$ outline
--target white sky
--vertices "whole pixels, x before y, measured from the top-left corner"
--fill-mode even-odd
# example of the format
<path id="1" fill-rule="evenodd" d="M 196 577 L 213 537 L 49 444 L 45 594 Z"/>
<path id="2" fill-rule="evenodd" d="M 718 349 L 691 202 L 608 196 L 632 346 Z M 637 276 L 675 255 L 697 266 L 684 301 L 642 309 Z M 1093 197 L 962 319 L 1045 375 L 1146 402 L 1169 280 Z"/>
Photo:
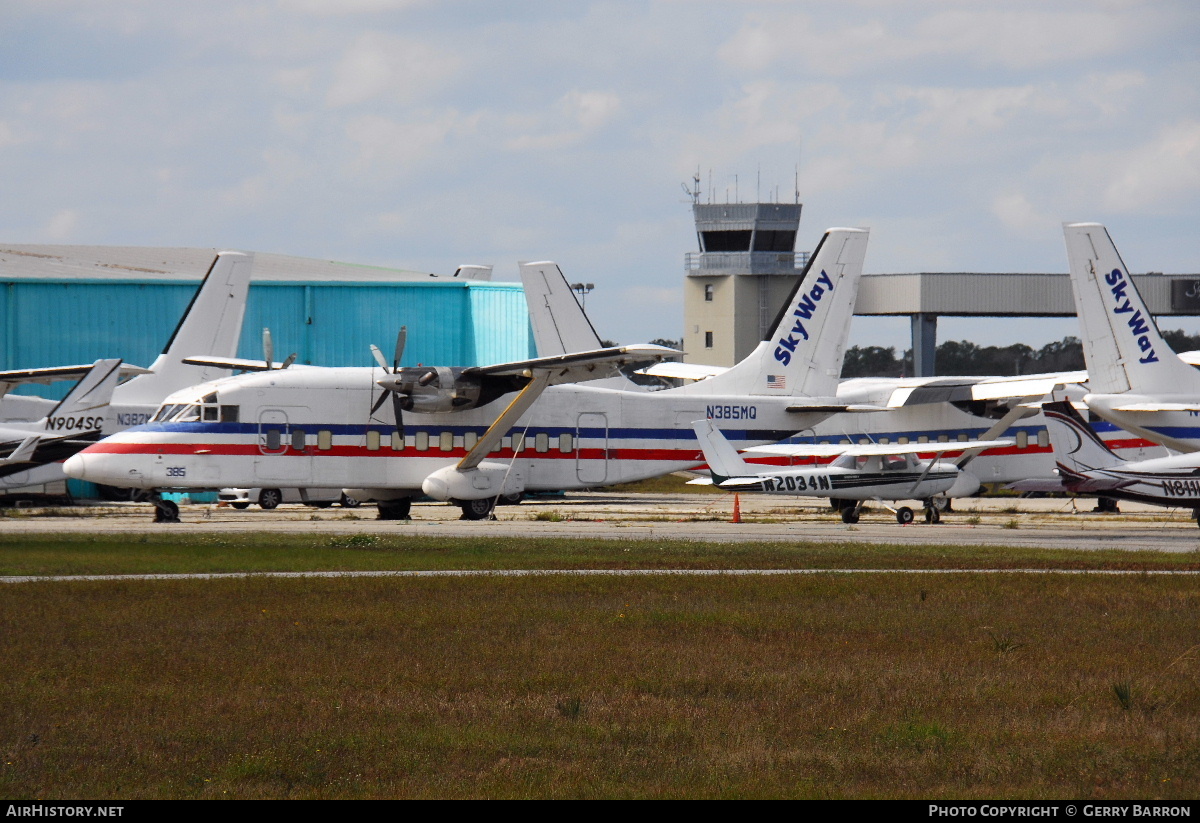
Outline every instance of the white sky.
<path id="1" fill-rule="evenodd" d="M 138 0 L 0 0 L 0 241 L 239 248 L 450 273 L 459 263 L 491 263 L 498 279 L 515 280 L 517 260 L 555 259 L 570 279 L 596 283 L 586 305 L 600 334 L 623 343 L 681 335 L 683 255 L 697 247 L 684 183 L 699 169 L 706 200 L 743 199 L 791 199 L 797 165 L 803 212 L 799 248 L 810 249 L 827 226 L 870 226 L 866 271 L 1066 271 L 1062 221 L 1105 222 L 1132 271 L 1200 272 L 1200 5 L 1191 0 L 1119 2 L 813 0 L 809 2 L 461 2 L 410 0 L 280 0 L 269 2 Z M 942 321 L 939 338 L 1036 346 L 1075 332 L 1075 321 Z M 907 322 L 857 319 L 850 344 L 907 346 Z M 1164 327 L 1200 328 L 1168 317 Z"/>

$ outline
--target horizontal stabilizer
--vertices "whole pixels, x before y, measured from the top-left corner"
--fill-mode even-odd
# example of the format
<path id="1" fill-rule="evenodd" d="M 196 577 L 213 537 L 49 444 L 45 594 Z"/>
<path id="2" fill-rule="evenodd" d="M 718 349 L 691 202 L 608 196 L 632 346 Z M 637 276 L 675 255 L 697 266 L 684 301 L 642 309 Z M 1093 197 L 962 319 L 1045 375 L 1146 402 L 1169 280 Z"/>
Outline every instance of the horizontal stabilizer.
<path id="1" fill-rule="evenodd" d="M 809 404 L 800 404 L 787 407 L 786 411 L 790 413 L 823 413 L 827 414 L 880 412 L 888 411 L 888 407 L 867 404 L 825 403 L 813 403 Z"/>
<path id="2" fill-rule="evenodd" d="M 181 362 L 185 364 L 199 366 L 248 372 L 254 372 L 292 368 L 302 369 L 306 367 L 287 360 L 277 363 L 251 359 L 195 355 L 184 357 Z"/>
<path id="3" fill-rule="evenodd" d="M 37 446 L 41 439 L 39 435 L 32 435 L 22 440 L 10 454 L 0 459 L 0 465 L 28 462 L 32 460 Z"/>
<path id="4" fill-rule="evenodd" d="M 49 384 L 66 380 L 78 380 L 93 369 L 94 363 L 79 365 L 0 371 L 0 383 L 15 384 Z M 119 379 L 125 379 L 133 376 L 152 373 L 150 369 L 123 363 L 120 368 Z"/>
<path id="5" fill-rule="evenodd" d="M 685 363 L 674 361 L 668 361 L 640 369 L 637 373 L 651 376 L 668 378 L 692 380 L 701 380 L 721 374 L 729 369 L 724 367 Z"/>
<path id="6" fill-rule="evenodd" d="M 1113 411 L 1128 412 L 1200 412 L 1200 403 L 1196 402 L 1188 403 L 1156 402 L 1141 402 L 1115 406 L 1111 407 Z"/>

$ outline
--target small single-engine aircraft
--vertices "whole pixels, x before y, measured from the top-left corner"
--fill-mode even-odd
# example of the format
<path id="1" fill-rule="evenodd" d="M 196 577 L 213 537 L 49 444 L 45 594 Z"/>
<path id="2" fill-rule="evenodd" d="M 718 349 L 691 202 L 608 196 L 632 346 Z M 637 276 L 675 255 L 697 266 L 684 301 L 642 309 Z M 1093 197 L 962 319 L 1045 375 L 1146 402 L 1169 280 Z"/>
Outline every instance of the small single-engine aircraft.
<path id="1" fill-rule="evenodd" d="M 1107 421 L 1177 451 L 1190 452 L 1200 450 L 1200 373 L 1174 352 L 1165 341 L 1105 227 L 1095 223 L 1073 223 L 1063 227 L 1077 312 L 1083 333 L 1082 338 L 1090 390 L 1082 399 L 1090 411 Z"/>
<path id="2" fill-rule="evenodd" d="M 1200 514 L 1200 454 L 1188 453 L 1139 461 L 1127 461 L 1112 452 L 1083 419 L 1070 402 L 1058 401 L 1042 405 L 1056 460 L 1057 480 L 1028 479 L 1005 486 L 1016 491 L 1061 492 L 1128 500 L 1170 507 L 1190 508 Z"/>
<path id="3" fill-rule="evenodd" d="M 688 481 L 695 484 L 710 483 L 724 490 L 823 498 L 839 501 L 842 521 L 851 524 L 858 522 L 863 503 L 870 500 L 878 502 L 914 499 L 923 501 L 926 523 L 940 522 L 940 512 L 935 498 L 945 499 L 973 495 L 981 485 L 977 478 L 952 461 L 942 461 L 941 456 L 950 448 L 932 444 L 890 445 L 824 445 L 778 444 L 746 448 L 747 455 L 781 455 L 793 457 L 836 457 L 831 464 L 784 467 L 756 465 L 746 462 L 710 419 L 694 421 L 693 425 L 713 477 Z M 983 449 L 1001 447 L 1011 442 L 1006 440 L 974 440 L 953 443 L 953 449 L 975 455 Z M 913 509 L 903 506 L 892 510 L 901 526 L 914 520 Z M 933 453 L 933 459 L 924 461 L 917 458 L 920 453 Z"/>
<path id="4" fill-rule="evenodd" d="M 137 375 L 113 389 L 112 400 L 103 413 L 102 434 L 107 435 L 147 422 L 166 396 L 181 389 L 213 379 L 226 372 L 213 367 L 184 364 L 185 355 L 201 353 L 230 357 L 236 354 L 253 264 L 253 255 L 239 252 L 224 251 L 218 253 L 162 352 L 147 369 L 126 365 L 121 368 L 122 376 Z M 40 418 L 51 417 L 58 402 L 37 396 L 7 395 L 0 403 L 0 426 L 38 427 Z M 0 490 L 46 484 L 66 479 L 61 463 L 23 464 L 22 470 L 0 477 Z M 20 382 L 51 382 L 55 379 L 77 379 L 92 366 L 68 366 L 26 370 L 28 377 Z"/>
<path id="5" fill-rule="evenodd" d="M 27 423 L 11 422 L 0 424 L 0 478 L 22 474 L 31 468 L 64 460 L 99 439 L 114 388 L 122 374 L 121 359 L 102 359 L 87 367 L 83 376 L 62 401 L 56 404 L 43 419 Z M 22 373 L 0 373 L 0 385 L 9 385 L 14 382 L 43 382 L 50 378 L 46 373 L 54 370 L 40 370 L 40 381 L 38 369 Z"/>
<path id="6" fill-rule="evenodd" d="M 381 519 L 407 519 L 411 499 L 422 494 L 460 506 L 467 519 L 488 518 L 497 498 L 534 491 L 587 488 L 652 477 L 696 466 L 702 462 L 690 421 L 707 416 L 729 424 L 728 435 L 742 446 L 777 442 L 848 406 L 833 398 L 868 238 L 866 229 L 829 229 L 797 281 L 792 294 L 758 347 L 744 361 L 711 380 L 662 391 L 634 391 L 574 384 L 617 375 L 620 366 L 679 354 L 661 346 L 623 346 L 488 366 L 461 368 L 400 365 L 400 354 L 372 368 L 320 368 L 276 370 L 232 376 L 171 395 L 149 424 L 114 435 L 67 461 L 67 474 L 94 482 L 150 489 L 289 486 L 344 488 L 354 499 L 379 501 Z M 164 521 L 178 513 L 159 510 Z"/>

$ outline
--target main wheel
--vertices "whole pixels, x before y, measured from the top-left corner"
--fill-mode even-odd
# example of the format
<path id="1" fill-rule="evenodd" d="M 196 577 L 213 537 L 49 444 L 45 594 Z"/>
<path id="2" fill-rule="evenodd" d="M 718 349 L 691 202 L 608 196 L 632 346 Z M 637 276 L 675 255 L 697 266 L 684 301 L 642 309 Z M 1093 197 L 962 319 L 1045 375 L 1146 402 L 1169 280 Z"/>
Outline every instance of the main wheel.
<path id="1" fill-rule="evenodd" d="M 900 507 L 896 513 L 897 522 L 901 525 L 907 525 L 914 521 L 914 513 L 912 509 L 908 507 Z"/>
<path id="2" fill-rule="evenodd" d="M 494 506 L 494 502 L 493 498 L 460 501 L 459 504 L 462 510 L 462 519 L 473 520 L 481 520 L 490 518 L 492 514 Z"/>
<path id="3" fill-rule="evenodd" d="M 250 504 L 248 501 L 240 501 L 238 502 L 232 502 L 230 505 L 234 508 L 239 510 L 243 510 L 248 508 Z"/>
<path id="4" fill-rule="evenodd" d="M 410 520 L 411 500 L 409 497 L 396 500 L 380 501 L 378 504 L 378 519 L 383 520 Z"/>
<path id="5" fill-rule="evenodd" d="M 154 501 L 155 509 L 154 523 L 175 523 L 179 522 L 179 507 L 174 501 L 158 499 Z"/>
<path id="6" fill-rule="evenodd" d="M 841 518 L 843 523 L 850 524 L 856 524 L 859 520 L 859 513 L 856 506 L 850 505 L 841 509 Z"/>
<path id="7" fill-rule="evenodd" d="M 522 501 L 524 497 L 524 493 L 518 492 L 519 493 L 501 495 L 498 502 L 498 505 L 519 505 Z"/>
<path id="8" fill-rule="evenodd" d="M 940 512 L 936 506 L 926 507 L 924 514 L 925 523 L 936 524 L 940 522 L 941 516 Z"/>
<path id="9" fill-rule="evenodd" d="M 258 500 L 260 507 L 265 510 L 271 510 L 276 508 L 282 501 L 282 494 L 280 490 L 276 489 L 263 489 L 260 493 Z"/>
<path id="10" fill-rule="evenodd" d="M 342 493 L 339 504 L 342 508 L 356 508 L 361 505 L 360 501 L 343 493 Z"/>

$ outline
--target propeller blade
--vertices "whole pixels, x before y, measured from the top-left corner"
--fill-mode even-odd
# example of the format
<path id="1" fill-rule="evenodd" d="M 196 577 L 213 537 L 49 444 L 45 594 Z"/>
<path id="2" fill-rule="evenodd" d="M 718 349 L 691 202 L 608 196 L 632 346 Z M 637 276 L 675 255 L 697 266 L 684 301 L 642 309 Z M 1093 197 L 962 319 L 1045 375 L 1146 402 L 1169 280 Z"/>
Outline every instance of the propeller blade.
<path id="1" fill-rule="evenodd" d="M 402 325 L 397 337 L 393 367 L 394 371 L 398 370 L 402 357 L 406 342 L 407 332 L 407 327 Z"/>
<path id="2" fill-rule="evenodd" d="M 295 362 L 298 356 L 298 353 L 293 352 L 283 361 L 279 368 L 282 369 L 286 369 Z"/>
<path id="3" fill-rule="evenodd" d="M 374 416 L 376 412 L 380 409 L 389 394 L 395 394 L 389 390 L 384 389 L 379 396 L 371 408 L 370 415 Z"/>
<path id="4" fill-rule="evenodd" d="M 264 361 L 268 370 L 272 370 L 273 352 L 273 344 L 271 334 L 269 328 L 263 328 L 263 345 Z"/>
<path id="5" fill-rule="evenodd" d="M 373 344 L 370 344 L 370 349 L 375 359 L 385 373 L 391 373 L 387 363 L 379 348 Z"/>
<path id="6" fill-rule="evenodd" d="M 403 399 L 398 393 L 392 392 L 393 408 L 396 425 L 396 435 L 403 441 L 405 434 L 402 412 L 402 405 Z"/>

